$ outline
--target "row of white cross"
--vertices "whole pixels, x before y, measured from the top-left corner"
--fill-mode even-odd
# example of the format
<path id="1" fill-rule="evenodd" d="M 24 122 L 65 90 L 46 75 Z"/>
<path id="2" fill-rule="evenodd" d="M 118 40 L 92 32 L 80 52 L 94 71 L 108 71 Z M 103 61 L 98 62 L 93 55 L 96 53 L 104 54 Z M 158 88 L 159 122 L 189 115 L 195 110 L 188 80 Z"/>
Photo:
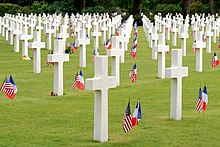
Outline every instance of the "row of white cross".
<path id="1" fill-rule="evenodd" d="M 52 33 L 58 39 L 54 39 L 54 49 L 53 54 L 47 54 L 47 62 L 54 62 L 54 92 L 59 96 L 63 95 L 63 64 L 65 61 L 69 61 L 69 54 L 64 54 L 66 40 L 69 36 L 68 31 L 69 23 L 76 36 L 76 44 L 81 47 L 80 50 L 80 62 L 79 60 L 80 67 L 86 67 L 86 45 L 90 44 L 90 30 L 93 24 L 94 31 L 91 33 L 94 38 L 94 47 L 99 48 L 99 37 L 102 36 L 103 42 L 106 42 L 106 32 L 108 29 L 108 37 L 111 38 L 112 48 L 106 51 L 106 56 L 101 55 L 95 58 L 95 76 L 91 79 L 86 79 L 86 90 L 95 90 L 94 96 L 95 100 L 94 107 L 94 140 L 103 141 L 108 141 L 108 89 L 113 88 L 120 85 L 120 63 L 124 63 L 124 51 L 126 51 L 130 39 L 133 21 L 133 17 L 131 15 L 122 25 L 120 14 L 110 19 L 107 13 L 102 16 L 94 15 L 91 18 L 91 15 L 73 15 L 69 18 L 68 14 L 63 17 L 60 15 L 49 15 L 37 16 L 32 14 L 28 16 L 20 14 L 16 16 L 7 14 L 3 17 L 0 17 L 1 29 L 2 36 L 4 36 L 7 41 L 7 34 L 11 32 L 12 36 L 10 44 L 12 45 L 14 40 L 14 51 L 19 53 L 19 40 L 23 40 L 22 47 L 22 56 L 26 56 L 28 59 L 28 47 L 33 49 L 33 73 L 41 73 L 41 55 L 40 50 L 45 47 L 45 42 L 41 42 L 41 30 L 44 30 L 46 37 L 46 47 L 49 51 L 52 47 L 51 43 L 52 41 Z M 112 57 L 112 72 L 111 76 L 108 76 L 108 56 Z M 10 31 L 8 31 L 7 22 L 10 22 Z M 115 34 L 116 28 L 118 32 L 118 36 L 111 36 Z M 33 39 L 33 42 L 28 42 Z M 58 35 L 55 33 L 59 31 Z M 29 35 L 29 29 L 31 30 Z"/>
<path id="2" fill-rule="evenodd" d="M 173 16 L 168 14 L 164 19 L 161 15 L 155 15 L 154 20 L 154 24 L 144 15 L 142 15 L 143 27 L 146 36 L 149 42 L 149 45 L 152 49 L 152 60 L 157 60 L 158 56 L 158 77 L 162 79 L 167 78 L 171 78 L 171 99 L 170 114 L 170 118 L 176 120 L 180 120 L 182 117 L 182 77 L 188 76 L 188 67 L 182 67 L 182 56 L 186 56 L 186 39 L 189 38 L 188 30 L 190 19 L 188 15 L 184 20 L 183 16 L 179 14 L 175 16 L 174 15 L 172 20 L 171 17 Z M 196 15 L 191 17 L 191 24 L 192 34 L 194 38 L 194 42 L 192 44 L 192 48 L 196 48 L 196 72 L 202 72 L 203 62 L 203 53 L 202 51 L 205 47 L 207 53 L 211 53 L 211 39 L 212 37 L 212 42 L 216 43 L 216 37 L 219 36 L 220 24 L 220 18 L 213 15 L 205 17 L 205 15 Z M 169 50 L 169 46 L 165 44 L 165 38 L 170 41 L 170 31 L 172 34 L 172 46 L 177 46 L 176 42 L 177 34 L 178 32 L 178 36 L 181 40 L 181 49 L 172 49 L 172 63 L 170 68 L 165 68 L 165 53 Z M 206 38 L 206 42 L 203 41 L 203 37 Z M 157 40 L 159 40 L 159 44 L 157 44 Z M 158 34 L 159 31 L 162 34 Z"/>

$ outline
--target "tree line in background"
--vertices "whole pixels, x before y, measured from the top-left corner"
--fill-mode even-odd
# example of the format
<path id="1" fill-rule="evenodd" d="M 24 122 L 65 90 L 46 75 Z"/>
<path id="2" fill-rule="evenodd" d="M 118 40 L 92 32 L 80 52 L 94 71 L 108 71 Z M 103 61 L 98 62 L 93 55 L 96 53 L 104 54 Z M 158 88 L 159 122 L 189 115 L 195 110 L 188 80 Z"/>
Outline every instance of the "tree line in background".
<path id="1" fill-rule="evenodd" d="M 185 17 L 187 13 L 188 14 L 203 13 L 207 14 L 209 13 L 211 14 L 220 13 L 220 0 L 216 1 L 212 0 L 61 0 L 59 1 L 53 0 L 0 0 L 0 15 L 3 16 L 5 12 L 14 14 L 19 13 L 51 13 L 49 14 L 56 13 L 70 13 L 68 14 L 75 13 L 102 13 L 107 12 L 110 14 L 117 12 L 118 13 L 122 13 L 126 12 L 127 15 L 133 14 L 135 18 L 140 18 L 140 14 L 143 13 L 150 18 L 154 17 L 149 15 L 150 13 L 154 14 L 155 13 L 160 13 L 164 16 L 165 14 L 170 13 L 174 14 L 177 13 L 182 13 Z"/>

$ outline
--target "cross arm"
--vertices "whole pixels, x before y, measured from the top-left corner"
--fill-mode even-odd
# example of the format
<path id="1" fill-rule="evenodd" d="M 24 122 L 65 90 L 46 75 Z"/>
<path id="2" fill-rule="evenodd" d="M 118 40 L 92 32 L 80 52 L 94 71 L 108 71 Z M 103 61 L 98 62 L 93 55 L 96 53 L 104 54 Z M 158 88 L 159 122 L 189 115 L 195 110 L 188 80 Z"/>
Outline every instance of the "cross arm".
<path id="1" fill-rule="evenodd" d="M 179 68 L 173 67 L 169 67 L 171 68 L 166 68 L 165 71 L 165 77 L 168 78 L 178 78 L 187 77 L 188 75 L 188 67 L 183 67 Z"/>

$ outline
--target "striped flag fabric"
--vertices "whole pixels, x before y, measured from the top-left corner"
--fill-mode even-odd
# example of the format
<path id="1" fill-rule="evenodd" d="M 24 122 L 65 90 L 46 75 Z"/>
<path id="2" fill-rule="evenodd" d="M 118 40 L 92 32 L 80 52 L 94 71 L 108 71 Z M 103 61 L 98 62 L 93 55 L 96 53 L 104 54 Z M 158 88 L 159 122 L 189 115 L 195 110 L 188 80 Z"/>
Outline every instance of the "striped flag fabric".
<path id="1" fill-rule="evenodd" d="M 131 49 L 130 54 L 132 57 L 133 58 L 137 57 L 136 56 L 136 46 L 134 44 Z"/>
<path id="2" fill-rule="evenodd" d="M 76 51 L 78 49 L 75 42 L 71 45 L 71 50 L 74 51 Z"/>
<path id="3" fill-rule="evenodd" d="M 132 120 L 131 116 L 130 105 L 130 101 L 129 101 L 125 111 L 124 116 L 122 122 L 122 126 L 125 133 L 126 133 L 132 129 L 132 125 L 131 118 Z"/>
<path id="4" fill-rule="evenodd" d="M 6 77 L 1 87 L 1 91 L 4 92 L 7 97 L 13 100 L 16 94 L 14 90 L 14 88 L 12 84 L 11 82 L 10 84 L 10 82 L 7 77 Z"/>
<path id="5" fill-rule="evenodd" d="M 202 94 L 203 106 L 203 110 L 206 110 L 206 106 L 208 103 L 208 94 L 206 85 L 205 84 L 203 90 Z"/>
<path id="6" fill-rule="evenodd" d="M 82 90 L 84 90 L 84 80 L 82 72 L 82 70 L 80 70 L 80 72 L 78 76 L 79 77 L 79 81 L 77 85 L 78 88 Z"/>
<path id="7" fill-rule="evenodd" d="M 105 45 L 105 48 L 110 49 L 111 47 L 111 42 L 109 38 Z"/>
<path id="8" fill-rule="evenodd" d="M 1 86 L 0 91 L 5 92 L 5 78 Z"/>
<path id="9" fill-rule="evenodd" d="M 99 53 L 98 52 L 98 48 L 97 47 L 95 48 L 94 49 L 92 56 L 92 60 L 94 63 L 95 58 Z"/>
<path id="10" fill-rule="evenodd" d="M 134 24 L 134 34 L 137 35 L 138 33 L 138 29 L 137 20 Z"/>
<path id="11" fill-rule="evenodd" d="M 219 65 L 219 61 L 217 56 L 215 52 L 214 51 L 214 55 L 212 59 L 212 68 L 213 68 Z"/>
<path id="12" fill-rule="evenodd" d="M 134 36 L 133 46 L 134 44 L 137 48 L 138 45 L 137 42 L 137 38 L 138 38 L 136 34 Z"/>
<path id="13" fill-rule="evenodd" d="M 84 80 L 82 72 L 82 71 L 81 69 L 78 75 L 78 71 L 75 76 L 75 80 L 73 84 L 72 89 L 75 91 L 76 88 L 78 88 L 82 90 L 84 90 Z"/>
<path id="14" fill-rule="evenodd" d="M 142 115 L 140 101 L 139 99 L 138 102 L 134 111 L 132 118 L 132 126 L 138 125 L 138 120 L 139 122 L 142 118 Z"/>
<path id="15" fill-rule="evenodd" d="M 70 38 L 73 38 L 75 35 L 74 31 L 72 31 L 70 35 Z"/>
<path id="16" fill-rule="evenodd" d="M 79 80 L 78 71 L 75 76 L 75 78 L 72 88 L 74 92 L 79 82 Z"/>
<path id="17" fill-rule="evenodd" d="M 202 91 L 201 86 L 199 90 L 198 100 L 196 104 L 196 105 L 195 109 L 199 112 L 202 112 L 203 108 L 203 102 L 202 95 Z"/>
<path id="18" fill-rule="evenodd" d="M 133 68 L 130 72 L 129 74 L 130 78 L 133 83 L 137 80 L 137 69 L 136 62 L 133 66 Z"/>

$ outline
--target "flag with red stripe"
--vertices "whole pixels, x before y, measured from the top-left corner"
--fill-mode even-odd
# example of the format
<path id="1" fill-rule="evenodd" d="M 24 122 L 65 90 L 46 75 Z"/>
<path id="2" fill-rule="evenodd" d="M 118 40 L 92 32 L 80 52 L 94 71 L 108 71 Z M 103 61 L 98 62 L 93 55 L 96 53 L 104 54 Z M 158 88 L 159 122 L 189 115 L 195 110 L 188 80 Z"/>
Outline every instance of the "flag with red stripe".
<path id="1" fill-rule="evenodd" d="M 126 133 L 132 129 L 132 123 L 131 118 L 132 120 L 131 115 L 130 107 L 130 103 L 129 101 L 125 112 L 124 115 L 122 122 L 122 126 L 125 133 Z"/>

